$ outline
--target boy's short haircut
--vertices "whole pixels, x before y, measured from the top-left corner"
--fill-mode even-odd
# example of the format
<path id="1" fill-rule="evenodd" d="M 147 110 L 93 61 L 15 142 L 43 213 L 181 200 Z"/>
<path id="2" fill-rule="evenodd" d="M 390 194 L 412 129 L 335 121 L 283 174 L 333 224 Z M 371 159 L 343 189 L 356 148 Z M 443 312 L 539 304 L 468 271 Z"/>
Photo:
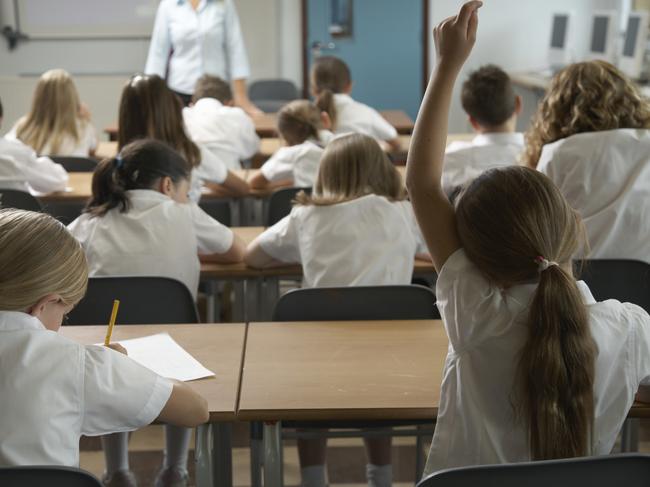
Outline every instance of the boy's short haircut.
<path id="1" fill-rule="evenodd" d="M 514 113 L 516 96 L 510 78 L 507 73 L 497 66 L 493 65 L 486 65 L 470 73 L 468 79 L 463 83 L 461 100 L 464 110 L 481 125 L 485 127 L 496 127 L 507 121 Z"/>
<path id="2" fill-rule="evenodd" d="M 230 102 L 233 98 L 232 92 L 229 84 L 219 77 L 208 75 L 203 75 L 197 80 L 194 93 L 192 97 L 193 103 L 203 98 L 215 98 L 223 104 Z"/>

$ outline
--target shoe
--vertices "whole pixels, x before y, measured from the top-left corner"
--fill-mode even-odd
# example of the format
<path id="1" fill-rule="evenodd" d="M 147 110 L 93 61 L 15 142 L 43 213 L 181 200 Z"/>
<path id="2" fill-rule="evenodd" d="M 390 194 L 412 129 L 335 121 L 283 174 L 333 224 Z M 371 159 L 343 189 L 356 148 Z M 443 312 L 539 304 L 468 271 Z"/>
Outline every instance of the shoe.
<path id="1" fill-rule="evenodd" d="M 109 477 L 108 475 L 104 474 L 102 478 L 102 484 L 106 487 L 137 487 L 137 482 L 136 478 L 134 474 L 131 470 L 118 470 Z"/>
<path id="2" fill-rule="evenodd" d="M 163 468 L 157 474 L 154 485 L 156 487 L 187 487 L 189 479 L 189 475 L 186 470 L 175 467 L 169 467 Z"/>

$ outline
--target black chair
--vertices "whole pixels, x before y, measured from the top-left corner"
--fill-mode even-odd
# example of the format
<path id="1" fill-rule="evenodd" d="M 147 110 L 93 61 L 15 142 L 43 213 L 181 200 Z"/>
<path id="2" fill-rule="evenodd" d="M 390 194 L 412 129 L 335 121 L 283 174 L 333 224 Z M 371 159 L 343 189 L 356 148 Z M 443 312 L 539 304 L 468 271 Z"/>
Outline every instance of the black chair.
<path id="1" fill-rule="evenodd" d="M 86 204 L 85 202 L 59 200 L 55 201 L 47 201 L 43 207 L 43 211 L 55 218 L 65 225 L 68 225 L 81 215 Z"/>
<path id="2" fill-rule="evenodd" d="M 627 487 L 644 487 L 650 484 L 650 456 L 646 455 L 633 454 L 629 455 L 615 455 L 544 461 L 497 465 L 478 466 L 450 469 L 437 472 L 419 482 L 418 487 L 543 487 L 571 487 L 578 486 L 601 487 L 611 487 L 622 483 Z"/>
<path id="3" fill-rule="evenodd" d="M 230 203 L 228 200 L 224 200 L 211 198 L 202 198 L 199 203 L 200 208 L 204 210 L 209 215 L 224 225 L 230 227 L 232 220 Z"/>
<path id="4" fill-rule="evenodd" d="M 0 208 L 12 208 L 38 212 L 42 212 L 42 207 L 39 201 L 29 193 L 25 191 L 6 189 L 0 189 Z"/>
<path id="5" fill-rule="evenodd" d="M 304 191 L 307 194 L 311 194 L 313 188 L 309 187 L 293 187 L 280 189 L 272 193 L 269 199 L 264 221 L 265 226 L 271 226 L 290 214 L 296 196 L 300 191 Z"/>
<path id="6" fill-rule="evenodd" d="M 87 157 L 65 156 L 50 156 L 50 159 L 57 163 L 62 165 L 67 172 L 94 172 L 95 169 L 98 163 L 95 159 Z"/>
<path id="7" fill-rule="evenodd" d="M 114 299 L 120 300 L 118 321 L 119 325 L 130 324 L 158 324 L 199 323 L 198 314 L 194 300 L 190 292 L 182 282 L 170 278 L 162 277 L 123 276 L 119 277 L 90 277 L 86 295 L 68 316 L 67 325 L 98 325 L 107 323 Z"/>
<path id="8" fill-rule="evenodd" d="M 88 472 L 80 469 L 69 467 L 45 466 L 23 466 L 19 467 L 0 467 L 0 486 L 6 487 L 102 487 L 101 482 Z"/>
<path id="9" fill-rule="evenodd" d="M 262 111 L 271 113 L 279 111 L 286 103 L 299 98 L 298 90 L 294 83 L 288 80 L 280 79 L 271 79 L 267 80 L 259 80 L 252 83 L 249 88 L 249 97 L 252 102 L 258 106 Z"/>

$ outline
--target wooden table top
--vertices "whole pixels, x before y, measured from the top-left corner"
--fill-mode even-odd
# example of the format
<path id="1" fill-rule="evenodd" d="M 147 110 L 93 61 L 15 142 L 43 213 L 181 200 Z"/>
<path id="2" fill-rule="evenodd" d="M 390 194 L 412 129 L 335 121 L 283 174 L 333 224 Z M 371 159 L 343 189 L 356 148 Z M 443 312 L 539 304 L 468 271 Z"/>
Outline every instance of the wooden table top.
<path id="1" fill-rule="evenodd" d="M 237 404 L 246 328 L 245 324 L 224 323 L 220 324 L 145 325 L 132 325 L 116 326 L 113 333 L 113 342 L 165 332 L 170 334 L 178 343 L 207 368 L 215 373 L 214 377 L 187 382 L 190 386 L 206 398 L 210 413 L 210 421 L 232 421 L 236 419 Z M 89 344 L 103 342 L 107 326 L 63 326 L 60 332 L 63 336 L 84 344 Z"/>

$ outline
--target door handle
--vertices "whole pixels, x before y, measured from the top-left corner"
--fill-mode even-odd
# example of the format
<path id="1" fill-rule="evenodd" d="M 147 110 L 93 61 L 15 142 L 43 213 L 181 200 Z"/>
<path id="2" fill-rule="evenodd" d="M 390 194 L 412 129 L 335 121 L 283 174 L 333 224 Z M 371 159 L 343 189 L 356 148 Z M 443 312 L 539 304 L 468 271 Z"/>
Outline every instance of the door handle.
<path id="1" fill-rule="evenodd" d="M 336 45 L 334 42 L 330 42 L 324 43 L 320 41 L 314 41 L 311 46 L 312 55 L 316 57 L 320 55 L 323 50 L 331 51 L 336 49 Z"/>

